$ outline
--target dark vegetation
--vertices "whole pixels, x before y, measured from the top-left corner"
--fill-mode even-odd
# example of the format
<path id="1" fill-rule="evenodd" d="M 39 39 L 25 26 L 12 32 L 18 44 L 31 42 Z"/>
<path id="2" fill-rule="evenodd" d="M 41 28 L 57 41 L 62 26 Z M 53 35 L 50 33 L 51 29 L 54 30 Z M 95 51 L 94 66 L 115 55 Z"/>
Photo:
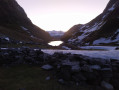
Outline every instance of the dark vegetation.
<path id="1" fill-rule="evenodd" d="M 37 66 L 33 66 L 32 68 L 32 66 L 24 65 L 19 65 L 21 66 L 16 66 L 8 68 L 0 67 L 0 90 L 89 90 L 88 88 L 80 86 L 72 85 L 74 86 L 65 86 L 58 83 L 57 84 L 57 80 L 53 79 L 53 77 L 51 71 L 45 71 L 41 69 L 41 68 Z M 47 81 L 46 79 L 49 75 L 51 78 L 51 79 Z"/>

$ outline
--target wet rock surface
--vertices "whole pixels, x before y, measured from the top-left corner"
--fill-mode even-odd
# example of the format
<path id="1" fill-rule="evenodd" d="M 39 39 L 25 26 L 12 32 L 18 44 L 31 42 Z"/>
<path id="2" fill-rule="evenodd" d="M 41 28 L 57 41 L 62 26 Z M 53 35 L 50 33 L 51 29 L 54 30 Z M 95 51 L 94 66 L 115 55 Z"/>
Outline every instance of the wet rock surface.
<path id="1" fill-rule="evenodd" d="M 117 60 L 108 60 L 96 58 L 91 58 L 86 56 L 74 54 L 66 53 L 68 54 L 58 53 L 54 53 L 53 55 L 49 55 L 45 53 L 42 52 L 41 49 L 33 49 L 25 47 L 21 48 L 7 48 L 9 49 L 1 48 L 0 51 L 0 66 L 7 67 L 9 67 L 15 65 L 23 64 L 36 65 L 41 66 L 42 69 L 46 70 L 51 71 L 54 77 L 55 80 L 56 78 L 58 82 L 65 85 L 69 85 L 72 84 L 88 86 L 89 85 L 93 86 L 92 90 L 119 90 L 119 84 L 118 86 L 119 76 L 119 61 Z M 48 79 L 49 81 L 49 78 Z"/>

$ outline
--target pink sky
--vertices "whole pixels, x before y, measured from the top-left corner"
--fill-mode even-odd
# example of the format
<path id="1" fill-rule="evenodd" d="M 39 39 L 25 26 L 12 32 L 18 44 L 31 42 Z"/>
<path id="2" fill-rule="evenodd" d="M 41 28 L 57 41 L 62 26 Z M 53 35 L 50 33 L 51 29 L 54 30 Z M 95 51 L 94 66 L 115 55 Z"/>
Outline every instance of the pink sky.
<path id="1" fill-rule="evenodd" d="M 28 16 L 32 21 L 34 24 L 40 27 L 45 30 L 61 30 L 66 31 L 74 25 L 77 24 L 84 24 L 90 21 L 102 12 L 106 6 L 109 1 L 110 0 L 16 0 L 24 9 L 26 12 Z"/>

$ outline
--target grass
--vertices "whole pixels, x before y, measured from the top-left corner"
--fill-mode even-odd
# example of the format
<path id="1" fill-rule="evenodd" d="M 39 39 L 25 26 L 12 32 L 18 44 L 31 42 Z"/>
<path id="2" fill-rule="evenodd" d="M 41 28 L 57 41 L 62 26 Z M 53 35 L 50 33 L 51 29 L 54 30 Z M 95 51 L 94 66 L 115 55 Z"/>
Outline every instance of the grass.
<path id="1" fill-rule="evenodd" d="M 69 86 L 71 87 L 63 85 L 62 85 L 57 82 L 57 80 L 52 78 L 52 74 L 50 71 L 45 71 L 40 68 L 41 67 L 31 66 L 33 67 L 29 66 L 16 66 L 8 68 L 2 67 L 0 67 L 0 90 L 19 90 L 21 88 L 25 88 L 25 90 L 89 90 L 88 88 L 84 87 L 75 86 L 75 85 L 73 86 Z M 45 80 L 49 75 L 51 78 L 49 81 Z"/>

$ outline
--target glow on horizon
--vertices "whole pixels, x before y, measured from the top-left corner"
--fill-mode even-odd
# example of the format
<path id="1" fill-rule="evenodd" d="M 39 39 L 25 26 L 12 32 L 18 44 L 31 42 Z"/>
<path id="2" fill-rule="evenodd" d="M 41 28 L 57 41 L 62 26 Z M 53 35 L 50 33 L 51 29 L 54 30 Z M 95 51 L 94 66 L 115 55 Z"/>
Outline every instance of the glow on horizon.
<path id="1" fill-rule="evenodd" d="M 101 14 L 104 9 L 109 1 L 110 0 L 16 0 L 24 9 L 28 16 L 34 24 L 47 31 L 56 30 L 66 31 L 70 29 L 73 25 L 79 24 L 83 24 L 87 23 L 93 19 L 100 14 Z"/>

